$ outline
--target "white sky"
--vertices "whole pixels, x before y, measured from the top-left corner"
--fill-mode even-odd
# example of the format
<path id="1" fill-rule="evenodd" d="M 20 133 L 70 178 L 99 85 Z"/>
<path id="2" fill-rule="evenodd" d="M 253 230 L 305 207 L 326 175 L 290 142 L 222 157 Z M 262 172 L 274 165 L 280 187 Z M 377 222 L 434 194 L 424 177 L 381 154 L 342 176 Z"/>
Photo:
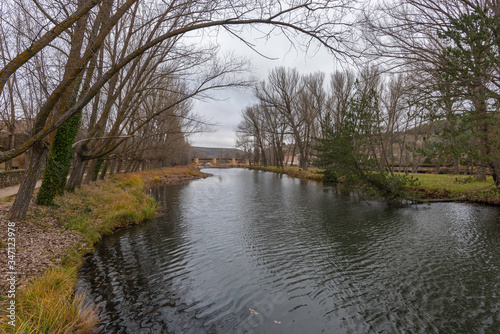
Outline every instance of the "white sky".
<path id="1" fill-rule="evenodd" d="M 284 36 L 276 35 L 267 40 L 256 40 L 252 37 L 247 37 L 248 41 L 255 45 L 256 50 L 270 58 L 278 58 L 278 60 L 266 59 L 253 51 L 241 41 L 225 32 L 221 32 L 217 38 L 212 37 L 221 47 L 221 52 L 233 51 L 235 55 L 240 55 L 250 59 L 253 69 L 253 74 L 259 81 L 266 80 L 270 70 L 279 66 L 294 67 L 302 74 L 312 73 L 318 71 L 322 71 L 328 76 L 337 66 L 335 58 L 324 48 L 313 45 L 307 53 L 297 48 L 290 48 L 290 43 Z M 202 102 L 196 101 L 193 111 L 206 119 L 219 124 L 212 133 L 191 135 L 188 139 L 193 146 L 212 147 L 235 147 L 235 134 L 233 130 L 241 120 L 241 111 L 246 107 L 256 102 L 250 89 L 240 90 L 229 89 L 225 91 L 219 91 L 213 94 L 218 100 L 210 100 Z M 204 42 L 212 38 L 205 35 Z"/>

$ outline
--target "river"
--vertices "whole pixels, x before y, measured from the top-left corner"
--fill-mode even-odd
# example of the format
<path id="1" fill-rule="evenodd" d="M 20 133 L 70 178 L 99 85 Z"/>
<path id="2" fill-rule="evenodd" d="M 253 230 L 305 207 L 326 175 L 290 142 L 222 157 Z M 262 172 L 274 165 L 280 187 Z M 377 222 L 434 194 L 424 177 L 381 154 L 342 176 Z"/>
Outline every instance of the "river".
<path id="1" fill-rule="evenodd" d="M 339 194 L 336 189 L 272 173 L 239 169 L 210 169 L 211 177 L 182 185 L 155 188 L 150 192 L 163 206 L 162 215 L 151 222 L 119 231 L 97 243 L 95 252 L 87 257 L 79 274 L 78 289 L 89 293 L 88 299 L 101 308 L 101 333 L 373 333 L 500 333 L 500 209 L 456 203 L 441 203 L 394 208 L 377 201 L 361 201 L 355 197 Z"/>

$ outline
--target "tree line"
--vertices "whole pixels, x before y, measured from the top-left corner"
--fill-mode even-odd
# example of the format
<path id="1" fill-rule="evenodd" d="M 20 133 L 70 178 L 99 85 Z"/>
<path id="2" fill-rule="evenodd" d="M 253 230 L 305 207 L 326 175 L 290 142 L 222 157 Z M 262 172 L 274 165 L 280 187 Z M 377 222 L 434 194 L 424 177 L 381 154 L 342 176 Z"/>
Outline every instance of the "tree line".
<path id="1" fill-rule="evenodd" d="M 364 151 L 374 157 L 381 168 L 404 170 L 416 170 L 423 158 L 410 149 L 417 146 L 429 129 L 425 125 L 425 113 L 412 101 L 415 96 L 409 78 L 405 74 L 385 75 L 376 67 L 367 66 L 358 72 L 354 70 L 342 70 L 334 72 L 326 79 L 326 74 L 321 72 L 302 75 L 294 68 L 277 67 L 269 73 L 268 80 L 260 83 L 254 87 L 254 96 L 258 102 L 242 110 L 242 120 L 236 128 L 239 146 L 252 153 L 252 160 L 283 167 L 285 153 L 284 146 L 291 148 L 299 157 L 299 167 L 306 169 L 316 156 L 318 141 L 325 138 L 332 131 L 337 132 L 350 121 L 349 116 L 357 117 L 356 131 L 366 143 L 359 142 L 355 145 L 359 151 Z"/>
<path id="2" fill-rule="evenodd" d="M 267 79 L 254 87 L 255 104 L 242 110 L 243 121 L 236 127 L 238 144 L 249 152 L 255 161 L 283 166 L 283 146 L 290 147 L 300 155 L 300 167 L 306 168 L 308 161 L 327 169 L 331 179 L 341 177 L 378 186 L 388 191 L 401 188 L 401 184 L 410 180 L 398 180 L 395 171 L 414 171 L 422 163 L 434 165 L 438 172 L 441 165 L 449 165 L 455 173 L 466 171 L 475 174 L 479 180 L 484 180 L 487 174 L 492 174 L 496 187 L 500 187 L 499 83 L 500 45 L 500 1 L 466 1 L 395 0 L 374 3 L 366 6 L 357 23 L 361 30 L 362 41 L 350 51 L 360 56 L 354 64 L 334 73 L 326 81 L 324 73 L 301 75 L 294 69 L 278 68 L 271 71 Z"/>
<path id="3" fill-rule="evenodd" d="M 489 172 L 500 187 L 500 163 L 498 130 L 499 52 L 499 24 L 500 4 L 498 0 L 388 0 L 384 1 L 310 0 L 269 1 L 113 0 L 5 0 L 0 5 L 0 113 L 3 127 L 8 133 L 10 146 L 0 154 L 0 162 L 7 162 L 24 153 L 29 155 L 28 170 L 11 209 L 10 220 L 25 217 L 38 179 L 43 169 L 43 184 L 36 201 L 50 206 L 55 196 L 111 172 L 161 166 L 173 158 L 182 160 L 182 153 L 187 146 L 185 134 L 202 130 L 207 124 L 191 112 L 194 99 L 208 98 L 212 90 L 253 84 L 243 75 L 248 67 L 245 61 L 221 54 L 216 46 L 200 43 L 204 35 L 225 31 L 252 50 L 252 42 L 243 38 L 249 30 L 263 38 L 270 38 L 277 33 L 284 34 L 297 48 L 306 49 L 311 45 L 322 45 L 332 52 L 332 61 L 356 66 L 360 69 L 339 71 L 327 77 L 321 73 L 302 75 L 293 69 L 279 68 L 272 71 L 266 81 L 253 85 L 257 103 L 244 109 L 242 124 L 238 125 L 239 143 L 264 163 L 283 164 L 283 155 L 291 149 L 299 155 L 301 167 L 305 168 L 314 151 L 333 152 L 341 142 L 358 154 L 345 160 L 361 162 L 360 171 L 379 169 L 392 175 L 394 168 L 413 168 L 422 159 L 440 165 L 467 166 L 483 179 Z M 30 136 L 15 145 L 16 125 L 21 118 L 27 122 Z M 332 161 L 325 164 L 339 166 L 347 162 Z"/>
<path id="4" fill-rule="evenodd" d="M 2 121 L 10 136 L 16 137 L 16 125 L 21 118 L 28 123 L 30 137 L 0 153 L 0 162 L 6 162 L 24 153 L 30 155 L 27 170 L 10 212 L 10 219 L 21 219 L 26 215 L 36 183 L 43 169 L 43 183 L 36 200 L 38 204 L 51 205 L 55 197 L 103 175 L 121 170 L 125 164 L 127 170 L 160 166 L 173 159 L 182 160 L 182 155 L 188 145 L 184 134 L 203 130 L 208 125 L 191 111 L 194 99 L 210 98 L 210 91 L 249 84 L 243 73 L 247 71 L 248 63 L 229 55 L 221 55 L 217 46 L 202 43 L 204 34 L 216 34 L 223 29 L 252 49 L 252 44 L 242 38 L 243 32 L 252 28 L 266 38 L 278 31 L 306 49 L 311 43 L 319 43 L 334 52 L 341 49 L 335 39 L 345 34 L 347 30 L 340 24 L 349 8 L 347 1 L 226 1 L 84 0 L 6 0 L 0 6 L 0 55 L 2 60 L 0 71 L 0 93 Z"/>

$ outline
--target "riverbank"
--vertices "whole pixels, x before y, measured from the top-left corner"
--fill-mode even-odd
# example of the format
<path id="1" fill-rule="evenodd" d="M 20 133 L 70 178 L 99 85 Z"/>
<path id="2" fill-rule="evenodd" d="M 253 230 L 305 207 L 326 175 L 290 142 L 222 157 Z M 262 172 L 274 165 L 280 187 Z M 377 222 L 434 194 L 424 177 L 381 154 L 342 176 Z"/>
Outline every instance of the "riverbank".
<path id="1" fill-rule="evenodd" d="M 151 219 L 156 213 L 157 203 L 144 192 L 149 186 L 178 184 L 207 176 L 194 166 L 183 166 L 116 175 L 107 180 L 84 186 L 75 192 L 56 199 L 56 207 L 45 207 L 32 205 L 25 221 L 15 223 L 16 246 L 15 251 L 16 288 L 15 299 L 16 326 L 15 333 L 92 333 L 98 320 L 95 309 L 91 306 L 82 309 L 83 297 L 74 294 L 77 272 L 84 255 L 92 250 L 93 245 L 103 237 L 117 229 Z M 0 263 L 7 265 L 8 258 L 7 243 L 8 223 L 6 217 L 11 204 L 10 199 L 0 202 Z M 0 332 L 14 332 L 12 327 L 6 322 L 6 307 L 12 303 L 6 292 L 10 289 L 3 284 L 0 300 L 2 310 Z M 7 268 L 2 269 L 2 283 L 7 281 Z"/>
<path id="2" fill-rule="evenodd" d="M 477 181 L 475 176 L 471 175 L 439 174 L 409 174 L 418 179 L 419 185 L 415 189 L 419 195 L 424 201 L 435 202 L 442 202 L 446 201 L 461 202 L 492 205 L 496 206 L 500 204 L 500 195 L 496 189 L 492 177 L 489 175 L 485 181 Z"/>
<path id="3" fill-rule="evenodd" d="M 323 180 L 323 175 L 319 169 L 314 167 L 310 167 L 307 171 L 297 167 L 289 167 L 289 166 L 282 168 L 277 167 L 273 166 L 251 166 L 245 168 L 252 170 L 259 170 L 277 173 L 280 174 L 285 174 L 297 178 L 322 182 Z"/>
<path id="4" fill-rule="evenodd" d="M 491 175 L 487 177 L 486 181 L 476 181 L 474 176 L 466 175 L 438 174 L 413 173 L 408 175 L 418 179 L 419 185 L 410 190 L 417 193 L 423 202 L 463 202 L 479 204 L 495 205 L 500 205 L 500 195 L 496 189 Z M 307 170 L 303 170 L 297 167 L 289 167 L 281 168 L 270 166 L 266 167 L 260 166 L 247 167 L 253 170 L 260 170 L 283 174 L 302 179 L 312 180 L 322 182 L 323 176 L 320 169 L 312 167 Z"/>

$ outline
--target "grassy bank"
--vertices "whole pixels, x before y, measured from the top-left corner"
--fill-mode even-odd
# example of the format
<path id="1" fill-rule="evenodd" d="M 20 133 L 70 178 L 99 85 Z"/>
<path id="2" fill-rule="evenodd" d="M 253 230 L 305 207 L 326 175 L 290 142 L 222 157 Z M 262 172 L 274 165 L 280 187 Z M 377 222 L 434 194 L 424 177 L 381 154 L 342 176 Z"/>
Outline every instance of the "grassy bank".
<path id="1" fill-rule="evenodd" d="M 85 254 L 92 250 L 93 245 L 105 235 L 112 233 L 116 229 L 145 221 L 154 217 L 157 207 L 156 202 L 144 192 L 145 188 L 151 184 L 170 184 L 179 183 L 204 176 L 195 166 L 168 168 L 114 176 L 108 180 L 85 186 L 75 192 L 56 199 L 56 207 L 45 207 L 35 206 L 30 209 L 26 224 L 30 223 L 39 225 L 48 220 L 55 221 L 55 225 L 42 227 L 48 229 L 59 229 L 63 231 L 75 231 L 80 237 L 80 242 L 74 244 L 68 249 L 58 265 L 50 267 L 40 276 L 28 282 L 16 292 L 16 333 L 91 333 L 98 321 L 96 309 L 92 306 L 82 307 L 83 297 L 75 294 L 74 288 L 77 277 L 77 271 Z M 5 323 L 1 325 L 0 332 L 14 332 L 4 317 Z M 51 252 L 50 248 L 41 251 Z M 5 294 L 2 299 L 7 302 Z"/>
<path id="2" fill-rule="evenodd" d="M 469 175 L 439 174 L 411 174 L 420 181 L 417 190 L 422 199 L 431 200 L 452 200 L 493 205 L 500 205 L 500 196 L 494 185 L 494 182 L 491 176 L 487 177 L 486 181 L 477 181 L 475 176 Z"/>
<path id="3" fill-rule="evenodd" d="M 306 170 L 297 167 L 287 166 L 283 168 L 279 168 L 274 166 L 266 166 L 268 167 L 260 166 L 251 166 L 247 169 L 256 170 L 260 170 L 283 174 L 302 179 L 312 180 L 317 181 L 323 181 L 323 176 L 318 168 L 311 167 Z"/>
<path id="4" fill-rule="evenodd" d="M 463 175 L 415 173 L 416 174 L 408 174 L 419 180 L 419 185 L 413 190 L 418 193 L 421 199 L 425 201 L 460 201 L 493 205 L 500 205 L 500 194 L 496 191 L 492 177 L 488 176 L 486 181 L 476 181 L 475 176 Z M 289 175 L 293 177 L 318 181 L 322 181 L 323 177 L 319 169 L 312 167 L 305 171 L 297 167 L 290 167 L 280 168 L 272 166 L 265 167 L 259 166 L 253 166 L 248 169 L 260 170 Z"/>

